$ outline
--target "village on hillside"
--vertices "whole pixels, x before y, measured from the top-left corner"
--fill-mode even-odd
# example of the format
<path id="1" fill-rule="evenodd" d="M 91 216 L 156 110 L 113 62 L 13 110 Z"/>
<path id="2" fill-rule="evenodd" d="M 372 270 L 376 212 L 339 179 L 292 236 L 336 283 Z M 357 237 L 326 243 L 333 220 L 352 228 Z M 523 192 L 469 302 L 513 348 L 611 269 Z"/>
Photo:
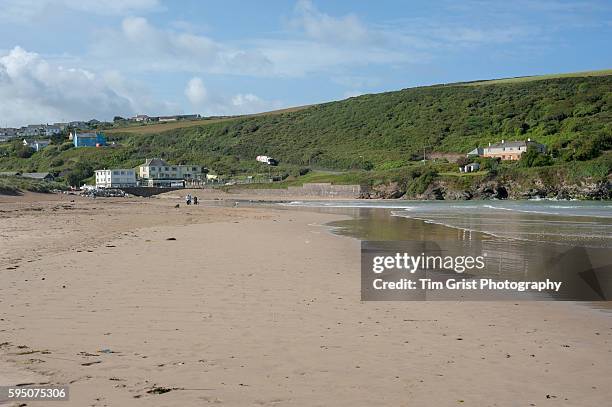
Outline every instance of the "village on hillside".
<path id="1" fill-rule="evenodd" d="M 260 174 L 252 174 L 236 179 L 227 178 L 222 174 L 214 174 L 201 164 L 187 163 L 180 164 L 169 162 L 159 157 L 151 157 L 136 168 L 94 168 L 91 183 L 72 185 L 78 189 L 83 189 L 91 193 L 96 191 L 121 190 L 137 188 L 199 188 L 220 185 L 275 182 L 283 179 L 273 176 L 269 170 L 267 176 L 262 178 Z M 34 153 L 42 151 L 51 144 L 53 139 L 62 141 L 67 139 L 73 148 L 110 148 L 118 146 L 114 141 L 109 143 L 103 130 L 112 124 L 93 119 L 89 121 L 75 121 L 64 123 L 30 125 L 19 128 L 0 128 L 0 142 L 10 142 L 20 138 L 22 146 Z M 457 163 L 457 173 L 477 173 L 484 169 L 478 159 L 491 159 L 499 161 L 518 161 L 530 148 L 542 154 L 547 154 L 547 147 L 528 138 L 524 140 L 507 141 L 503 139 L 496 143 L 490 143 L 486 146 L 477 147 L 470 151 L 445 154 L 432 153 L 429 157 L 424 152 L 423 161 L 442 159 Z M 167 122 L 202 119 L 200 115 L 150 116 L 143 114 L 139 114 L 126 119 L 116 115 L 114 123 L 120 125 Z M 26 178 L 42 181 L 51 181 L 63 175 L 46 172 L 26 172 L 14 171 L 0 173 L 0 175 Z M 265 167 L 275 167 L 278 163 L 278 159 L 265 155 L 261 155 L 253 158 Z"/>
<path id="2" fill-rule="evenodd" d="M 198 120 L 202 118 L 199 114 L 176 115 L 164 116 L 150 116 L 143 114 L 139 114 L 129 118 L 124 118 L 120 116 L 115 116 L 112 122 L 106 122 L 95 119 L 87 121 L 81 121 L 59 122 L 51 124 L 30 124 L 18 128 L 14 127 L 0 127 L 0 142 L 7 142 L 16 138 L 48 138 L 65 133 L 80 131 L 86 131 L 105 130 L 117 127 L 135 125 L 140 125 L 154 123 L 168 123 L 180 121 L 185 121 Z M 35 141 L 44 142 L 44 139 Z"/>
<path id="3" fill-rule="evenodd" d="M 86 184 L 75 186 L 87 191 L 91 194 L 100 191 L 102 195 L 104 190 L 121 190 L 134 192 L 134 188 L 199 188 L 217 185 L 233 185 L 237 183 L 270 182 L 279 181 L 274 176 L 267 179 L 256 179 L 254 174 L 247 176 L 238 181 L 234 180 L 227 181 L 222 175 L 210 173 L 208 169 L 198 164 L 182 164 L 170 163 L 159 157 L 149 158 L 136 168 L 99 168 L 94 170 L 94 182 L 90 185 Z M 478 147 L 464 154 L 448 154 L 460 158 L 455 160 L 458 164 L 458 173 L 473 173 L 481 170 L 481 166 L 475 159 L 480 158 L 491 159 L 501 161 L 518 161 L 524 153 L 531 149 L 545 155 L 547 151 L 546 146 L 529 139 L 520 141 L 509 141 L 505 140 L 482 147 Z M 91 148 L 110 147 L 103 132 L 99 131 L 90 131 L 80 132 L 70 131 L 68 138 L 75 148 Z M 54 175 L 48 172 L 2 172 L 0 175 L 27 178 L 43 181 L 54 181 Z M 23 139 L 23 145 L 37 152 L 48 146 L 51 140 Z M 261 155 L 255 158 L 256 161 L 267 166 L 274 166 L 278 165 L 278 160 L 269 156 Z M 135 119 L 143 119 L 143 115 L 139 115 Z M 423 155 L 423 161 L 427 161 L 427 156 Z M 432 154 L 431 158 L 435 159 L 436 154 Z"/>

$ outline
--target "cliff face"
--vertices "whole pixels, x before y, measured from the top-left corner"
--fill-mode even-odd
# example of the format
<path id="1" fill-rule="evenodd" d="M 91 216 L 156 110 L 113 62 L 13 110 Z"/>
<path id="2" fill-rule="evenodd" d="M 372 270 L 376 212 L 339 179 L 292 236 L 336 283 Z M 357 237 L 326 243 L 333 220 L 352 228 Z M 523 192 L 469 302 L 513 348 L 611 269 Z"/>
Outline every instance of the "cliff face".
<path id="1" fill-rule="evenodd" d="M 443 180 L 434 180 L 422 194 L 409 194 L 397 183 L 376 186 L 361 193 L 361 198 L 368 199 L 391 199 L 398 198 L 422 200 L 460 200 L 483 199 L 531 199 L 544 198 L 593 200 L 612 199 L 612 183 L 610 179 L 603 181 L 592 181 L 586 180 L 574 184 L 562 182 L 555 185 L 550 185 L 539 179 L 528 182 L 521 182 L 514 180 L 499 180 L 495 179 L 482 181 L 467 188 L 460 188 Z"/>

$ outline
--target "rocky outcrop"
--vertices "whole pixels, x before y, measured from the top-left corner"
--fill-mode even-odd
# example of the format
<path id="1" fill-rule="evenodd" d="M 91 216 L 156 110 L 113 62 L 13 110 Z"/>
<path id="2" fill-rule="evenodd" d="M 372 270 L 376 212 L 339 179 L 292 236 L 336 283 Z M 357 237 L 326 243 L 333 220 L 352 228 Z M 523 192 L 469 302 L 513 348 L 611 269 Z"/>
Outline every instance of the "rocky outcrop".
<path id="1" fill-rule="evenodd" d="M 365 199 L 394 199 L 401 198 L 405 193 L 397 182 L 393 182 L 388 184 L 382 184 L 375 186 L 371 188 L 366 191 L 362 191 L 360 198 Z"/>
<path id="2" fill-rule="evenodd" d="M 593 182 L 585 180 L 579 184 L 569 184 L 561 183 L 557 185 L 547 185 L 540 180 L 526 184 L 522 184 L 514 180 L 493 180 L 489 179 L 465 189 L 459 189 L 442 180 L 436 180 L 421 194 L 406 195 L 406 199 L 427 200 L 447 200 L 496 199 L 500 200 L 507 199 L 568 199 L 601 200 L 612 199 L 612 182 L 608 181 Z"/>
<path id="3" fill-rule="evenodd" d="M 612 199 L 612 186 L 610 181 L 596 182 L 590 182 L 586 181 L 579 184 L 568 184 L 562 183 L 558 185 L 551 186 L 539 185 L 535 185 L 527 189 L 516 189 L 511 198 L 516 199 L 545 199 L 543 198 L 566 200 L 573 199 L 596 200 L 601 200 Z"/>
<path id="4" fill-rule="evenodd" d="M 507 187 L 499 182 L 495 181 L 490 181 L 483 184 L 479 185 L 474 192 L 474 198 L 479 199 L 508 199 L 509 195 Z"/>

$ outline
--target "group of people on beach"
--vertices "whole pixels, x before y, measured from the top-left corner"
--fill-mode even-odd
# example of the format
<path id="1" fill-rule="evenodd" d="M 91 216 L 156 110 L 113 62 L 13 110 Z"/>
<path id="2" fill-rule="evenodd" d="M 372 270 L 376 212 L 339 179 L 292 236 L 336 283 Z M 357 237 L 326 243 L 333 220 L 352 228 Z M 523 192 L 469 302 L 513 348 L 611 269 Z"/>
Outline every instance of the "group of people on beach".
<path id="1" fill-rule="evenodd" d="M 194 205 L 198 205 L 198 198 L 197 196 L 193 196 L 193 198 L 191 194 L 189 194 L 185 196 L 187 206 L 192 204 L 192 201 Z"/>

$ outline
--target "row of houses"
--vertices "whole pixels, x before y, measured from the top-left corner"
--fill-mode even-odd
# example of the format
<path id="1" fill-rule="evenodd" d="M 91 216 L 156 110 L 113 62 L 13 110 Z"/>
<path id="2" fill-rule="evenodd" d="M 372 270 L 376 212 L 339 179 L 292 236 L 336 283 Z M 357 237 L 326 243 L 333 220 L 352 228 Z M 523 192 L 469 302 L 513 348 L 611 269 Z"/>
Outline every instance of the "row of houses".
<path id="1" fill-rule="evenodd" d="M 51 137 L 59 134 L 68 129 L 84 131 L 88 130 L 100 123 L 99 121 L 93 119 L 87 122 L 81 121 L 75 121 L 62 123 L 44 124 L 37 124 L 29 125 L 18 128 L 6 127 L 8 128 L 0 128 L 0 140 L 7 141 L 14 138 L 29 137 Z"/>
<path id="2" fill-rule="evenodd" d="M 135 116 L 128 119 L 129 121 L 138 122 L 145 122 L 143 123 L 152 122 L 173 122 L 183 120 L 197 120 L 201 118 L 201 115 L 197 114 L 184 115 L 162 116 L 149 116 L 144 114 L 140 114 Z"/>
<path id="3" fill-rule="evenodd" d="M 184 187 L 187 182 L 207 180 L 214 180 L 216 175 L 207 174 L 200 165 L 182 165 L 170 164 L 160 158 L 153 158 L 145 160 L 145 163 L 138 167 L 138 172 L 134 169 L 101 169 L 95 171 L 96 187 L 101 188 L 114 188 L 140 186 L 155 187 Z"/>
<path id="4" fill-rule="evenodd" d="M 75 132 L 70 132 L 69 139 L 73 143 L 74 147 L 99 147 L 106 146 L 107 142 L 105 135 L 101 132 L 91 132 L 79 133 Z M 24 146 L 30 147 L 37 152 L 48 146 L 52 140 L 30 139 L 26 139 L 24 138 L 22 142 Z"/>
<path id="5" fill-rule="evenodd" d="M 22 137 L 32 137 L 43 136 L 50 137 L 61 133 L 62 129 L 59 125 L 55 124 L 51 125 L 47 124 L 38 124 L 36 125 L 30 125 L 19 128 L 0 128 L 0 137 L 6 138 L 6 139 Z"/>

